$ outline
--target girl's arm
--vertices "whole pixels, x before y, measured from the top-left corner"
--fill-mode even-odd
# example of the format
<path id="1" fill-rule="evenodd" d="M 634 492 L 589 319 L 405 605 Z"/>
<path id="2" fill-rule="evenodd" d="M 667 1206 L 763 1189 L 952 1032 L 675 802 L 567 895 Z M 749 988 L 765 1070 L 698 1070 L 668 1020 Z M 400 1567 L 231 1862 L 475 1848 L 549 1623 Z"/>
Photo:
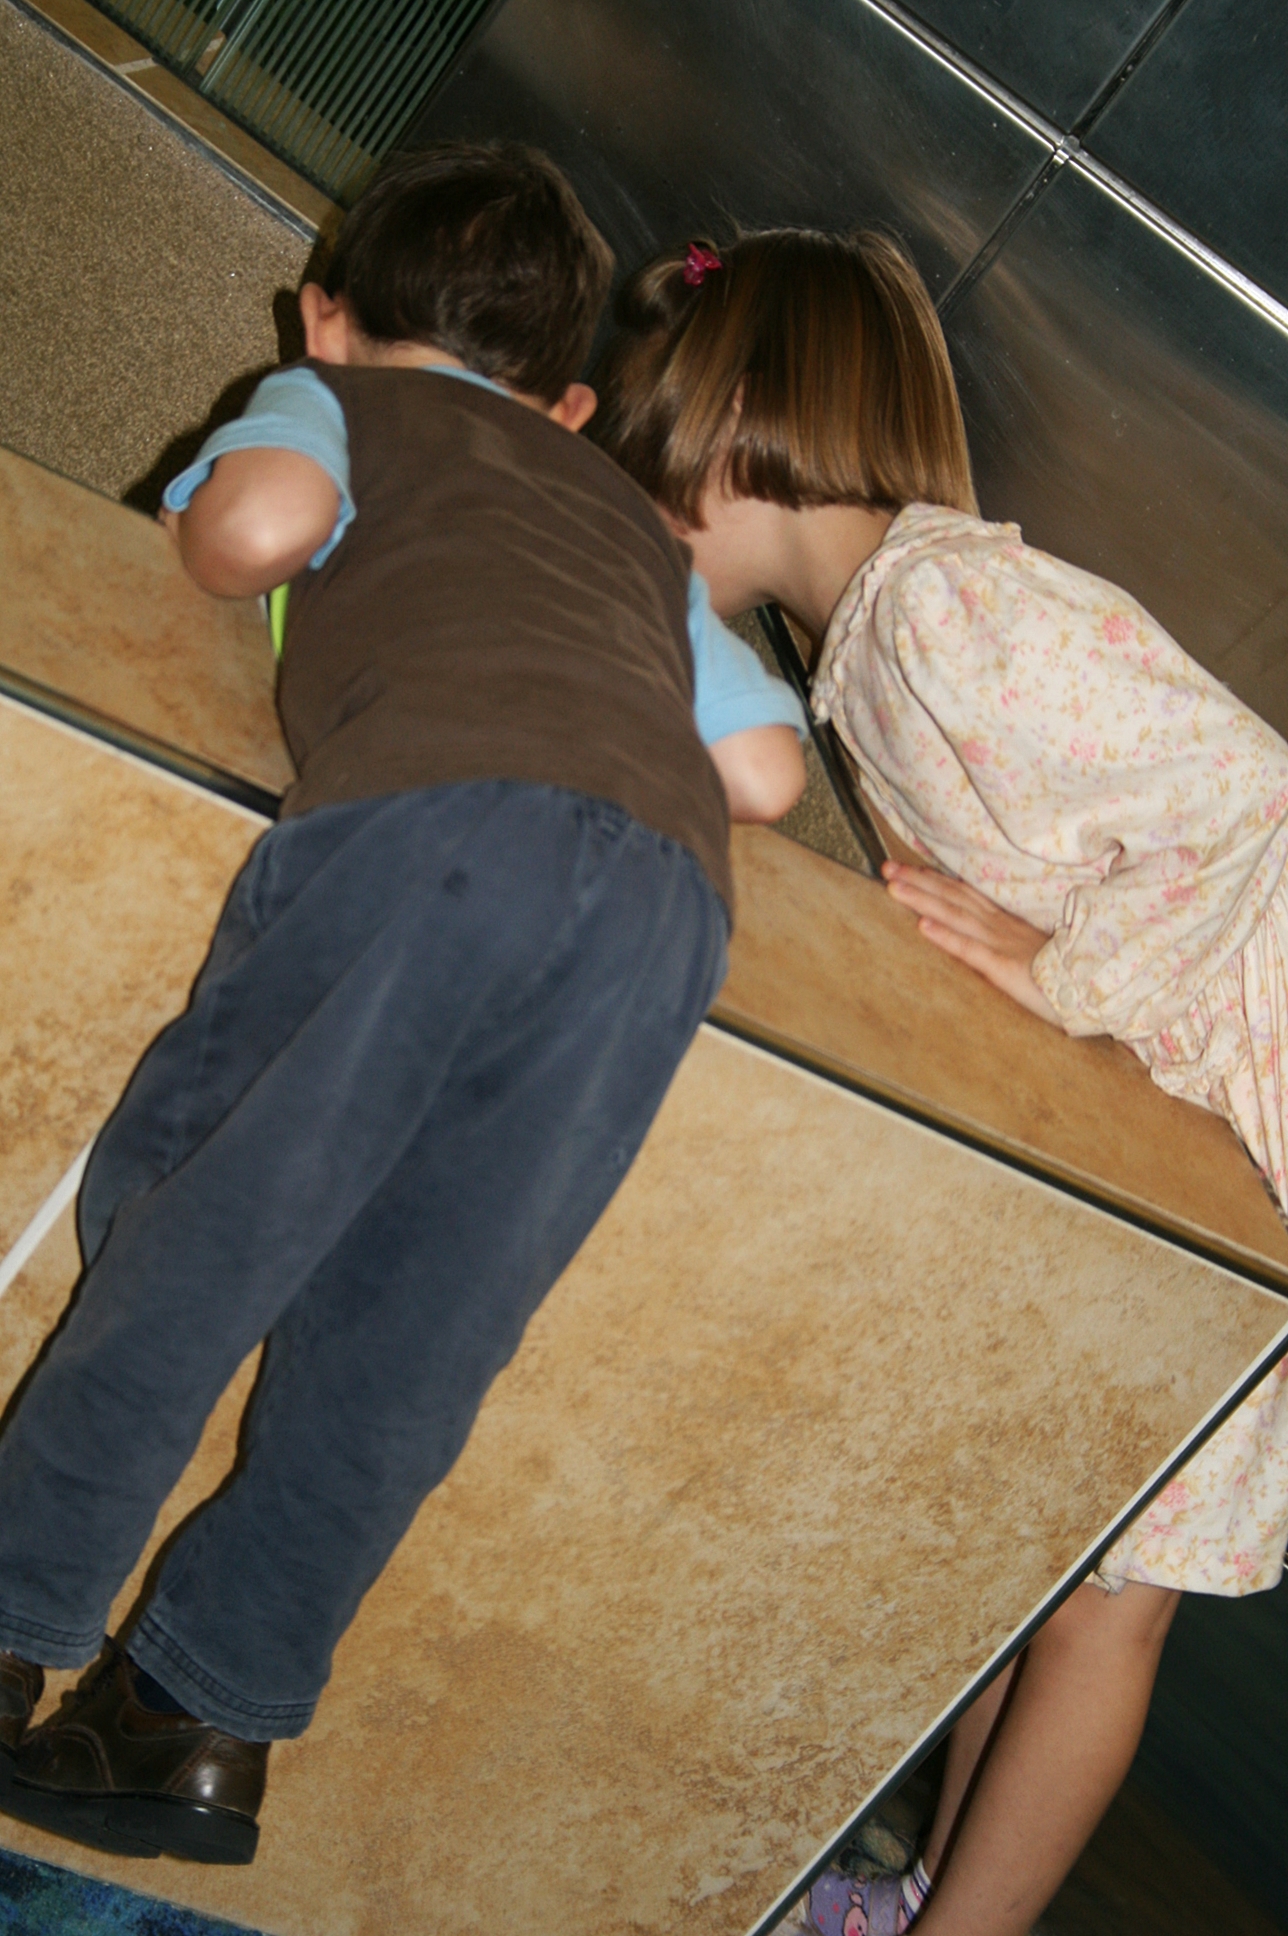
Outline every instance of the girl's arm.
<path id="1" fill-rule="evenodd" d="M 984 526 L 953 534 L 951 513 L 924 512 L 929 537 L 887 576 L 865 622 L 840 633 L 815 682 L 815 711 L 837 719 L 865 770 L 876 773 L 896 805 L 896 823 L 949 871 L 1050 932 L 1031 960 L 1031 978 L 1069 1034 L 1137 1039 L 1167 1024 L 1252 930 L 1272 895 L 1288 855 L 1288 746 L 1197 664 L 1124 592 Z M 932 535 L 937 518 L 948 520 L 942 540 Z"/>
<path id="2" fill-rule="evenodd" d="M 775 724 L 748 728 L 725 736 L 707 748 L 725 789 L 732 821 L 768 825 L 781 819 L 800 798 L 806 783 L 804 757 L 798 733 L 794 726 Z"/>
<path id="3" fill-rule="evenodd" d="M 919 914 L 919 932 L 936 946 L 977 971 L 990 983 L 1041 1019 L 1061 1027 L 1061 1019 L 1033 978 L 1032 963 L 1049 937 L 1023 919 L 1008 913 L 966 884 L 931 870 L 888 860 L 881 870 L 892 898 Z"/>
<path id="4" fill-rule="evenodd" d="M 333 532 L 342 502 L 335 482 L 320 464 L 292 449 L 252 448 L 228 452 L 217 459 L 208 480 L 195 491 L 186 510 L 166 513 L 165 522 L 176 539 L 185 568 L 201 587 L 217 595 L 234 597 L 260 594 L 291 578 L 309 562 Z"/>

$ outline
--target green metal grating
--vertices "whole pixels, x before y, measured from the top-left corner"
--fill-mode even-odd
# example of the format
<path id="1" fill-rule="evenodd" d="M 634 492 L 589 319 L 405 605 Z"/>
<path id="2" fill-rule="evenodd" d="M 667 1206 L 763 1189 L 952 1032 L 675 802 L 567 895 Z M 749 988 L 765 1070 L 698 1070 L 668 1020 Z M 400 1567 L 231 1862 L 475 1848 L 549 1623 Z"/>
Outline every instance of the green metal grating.
<path id="1" fill-rule="evenodd" d="M 96 0 L 101 10 L 124 26 L 163 63 L 336 200 L 348 205 L 421 108 L 492 0 Z"/>

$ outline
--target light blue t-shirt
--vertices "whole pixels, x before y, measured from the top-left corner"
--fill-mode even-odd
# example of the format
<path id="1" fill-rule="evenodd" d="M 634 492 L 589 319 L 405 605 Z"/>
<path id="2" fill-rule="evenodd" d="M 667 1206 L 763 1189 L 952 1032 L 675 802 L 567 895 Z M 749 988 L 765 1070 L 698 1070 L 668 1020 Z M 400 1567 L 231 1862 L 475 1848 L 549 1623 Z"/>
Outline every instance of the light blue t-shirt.
<path id="1" fill-rule="evenodd" d="M 347 427 L 339 400 L 315 372 L 302 367 L 275 372 L 261 381 L 241 418 L 215 431 L 204 443 L 196 459 L 168 485 L 162 502 L 171 510 L 182 511 L 209 476 L 216 458 L 231 452 L 255 447 L 293 450 L 317 463 L 336 485 L 340 508 L 331 534 L 309 561 L 312 568 L 320 567 L 340 543 L 357 513 L 351 494 Z M 803 739 L 808 732 L 803 709 L 788 684 L 767 672 L 753 650 L 726 627 L 712 611 L 707 585 L 695 571 L 689 580 L 688 623 L 695 673 L 694 720 L 703 743 L 709 745 L 736 732 L 767 725 L 791 725 Z M 425 374 L 452 376 L 507 396 L 503 387 L 473 372 L 429 364 Z"/>

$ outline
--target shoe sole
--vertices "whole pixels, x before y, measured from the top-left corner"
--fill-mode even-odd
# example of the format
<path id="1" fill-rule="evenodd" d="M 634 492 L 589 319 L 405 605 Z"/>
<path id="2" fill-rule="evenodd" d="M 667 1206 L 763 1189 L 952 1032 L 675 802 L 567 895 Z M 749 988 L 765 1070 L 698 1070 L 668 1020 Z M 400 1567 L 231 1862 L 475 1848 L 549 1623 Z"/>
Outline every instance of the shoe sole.
<path id="1" fill-rule="evenodd" d="M 40 1788 L 15 1777 L 1 1803 L 5 1812 L 56 1835 L 111 1853 L 149 1860 L 165 1854 L 184 1860 L 221 1865 L 249 1865 L 255 1857 L 259 1832 L 255 1820 L 219 1807 L 161 1795 L 84 1793 Z"/>

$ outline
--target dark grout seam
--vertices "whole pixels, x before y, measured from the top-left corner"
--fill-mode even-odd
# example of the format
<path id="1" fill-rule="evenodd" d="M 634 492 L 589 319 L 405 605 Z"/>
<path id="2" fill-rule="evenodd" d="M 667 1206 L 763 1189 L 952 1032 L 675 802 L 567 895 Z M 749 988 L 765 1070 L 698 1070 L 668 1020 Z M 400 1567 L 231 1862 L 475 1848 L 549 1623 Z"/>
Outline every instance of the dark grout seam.
<path id="1" fill-rule="evenodd" d="M 1143 30 L 1122 61 L 1074 124 L 1069 133 L 1082 142 L 1123 87 L 1167 32 L 1189 0 L 1167 0 L 1167 4 Z"/>
<path id="2" fill-rule="evenodd" d="M 1134 1497 L 1085 1555 L 1080 1555 L 1067 1574 L 923 1737 L 918 1740 L 809 1867 L 804 1880 L 794 1880 L 774 1904 L 748 1931 L 746 1936 L 772 1936 L 797 1900 L 819 1877 L 865 1822 L 870 1820 L 941 1743 L 984 1690 L 1024 1650 L 1035 1635 L 1096 1568 L 1110 1547 L 1220 1428 L 1278 1362 L 1288 1356 L 1288 1336 L 1254 1366 L 1212 1417 L 1182 1445 L 1151 1482 L 1147 1498 Z"/>
<path id="3" fill-rule="evenodd" d="M 867 5 L 1006 116 L 1049 145 L 1051 151 L 973 256 L 952 281 L 935 305 L 945 321 L 980 280 L 1068 162 L 1079 159 L 1083 170 L 1131 211 L 1216 276 L 1235 294 L 1282 325 L 1280 306 L 1230 264 L 1099 162 L 1082 155 L 1086 137 L 1182 12 L 1189 0 L 1169 0 L 1131 45 L 1117 67 L 1070 129 L 1064 130 L 1046 118 L 905 9 L 899 0 L 864 0 Z"/>
<path id="4" fill-rule="evenodd" d="M 993 264 L 1015 232 L 1023 223 L 1079 145 L 1066 137 L 1053 154 L 1042 166 L 1006 212 L 972 259 L 953 281 L 936 304 L 941 322 L 945 322 Z"/>
<path id="5" fill-rule="evenodd" d="M 1039 1158 L 1029 1156 L 933 1109 L 836 1063 L 824 1051 L 811 1049 L 741 1016 L 720 1010 L 719 997 L 705 1020 L 713 1028 L 975 1152 L 1199 1260 L 1212 1265 L 1288 1302 L 1288 1277 L 1193 1235 L 1179 1231 L 1164 1219 L 1126 1204 L 1088 1184 L 1045 1166 Z"/>
<path id="6" fill-rule="evenodd" d="M 279 795 L 220 767 L 120 722 L 8 668 L 0 665 L 0 694 L 83 734 L 255 814 L 271 822 L 277 819 L 281 803 Z"/>

